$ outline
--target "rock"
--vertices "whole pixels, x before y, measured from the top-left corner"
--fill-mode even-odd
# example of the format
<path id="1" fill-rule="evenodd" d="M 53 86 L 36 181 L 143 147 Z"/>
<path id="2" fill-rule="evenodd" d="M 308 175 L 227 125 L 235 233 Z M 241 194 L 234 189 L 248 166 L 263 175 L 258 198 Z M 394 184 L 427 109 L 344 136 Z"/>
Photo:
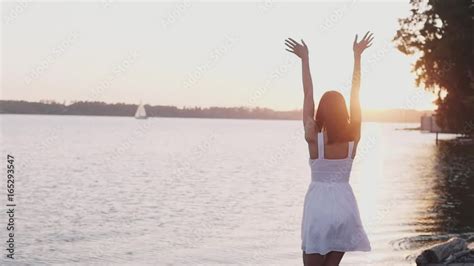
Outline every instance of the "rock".
<path id="1" fill-rule="evenodd" d="M 470 254 L 471 251 L 468 249 L 466 249 L 452 254 L 443 261 L 443 263 L 449 264 L 457 261 L 461 258 L 463 258 Z"/>
<path id="2" fill-rule="evenodd" d="M 456 237 L 454 237 L 445 242 L 435 245 L 423 251 L 416 259 L 416 265 L 424 265 L 432 263 L 441 263 L 449 257 L 450 261 L 455 261 L 456 259 L 465 255 L 469 254 L 469 250 L 468 250 L 467 246 L 467 242 L 463 239 Z M 454 258 L 449 256 L 454 256 L 456 253 L 458 257 Z M 468 252 L 462 253 L 467 250 Z"/>
<path id="3" fill-rule="evenodd" d="M 470 242 L 468 243 L 473 242 L 474 242 L 474 235 L 470 236 L 467 240 L 467 242 Z"/>

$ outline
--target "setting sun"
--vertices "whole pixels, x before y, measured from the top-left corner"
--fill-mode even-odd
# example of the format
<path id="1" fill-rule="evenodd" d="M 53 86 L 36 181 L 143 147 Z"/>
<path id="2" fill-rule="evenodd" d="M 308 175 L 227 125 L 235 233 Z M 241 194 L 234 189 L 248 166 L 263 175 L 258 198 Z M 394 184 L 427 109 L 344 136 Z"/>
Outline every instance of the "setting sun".
<path id="1" fill-rule="evenodd" d="M 203 265 L 302 265 L 306 266 L 351 265 L 474 265 L 474 99 L 472 63 L 472 0 L 334 1 L 232 1 L 156 0 L 20 1 L 1 1 L 0 156 L 3 187 L 0 191 L 2 210 L 0 237 L 3 252 L 0 265 Z"/>

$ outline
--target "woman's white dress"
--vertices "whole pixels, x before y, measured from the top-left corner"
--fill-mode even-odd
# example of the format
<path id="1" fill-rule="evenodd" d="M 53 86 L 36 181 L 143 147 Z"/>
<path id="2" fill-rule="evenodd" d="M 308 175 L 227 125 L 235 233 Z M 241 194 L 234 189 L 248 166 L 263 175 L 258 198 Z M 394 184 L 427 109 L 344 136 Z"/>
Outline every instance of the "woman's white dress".
<path id="1" fill-rule="evenodd" d="M 318 159 L 310 159 L 311 175 L 312 180 L 305 196 L 301 235 L 302 241 L 302 249 L 306 254 L 318 253 L 324 255 L 331 251 L 339 251 L 343 252 L 352 251 L 370 251 L 371 247 L 361 221 L 357 203 L 351 187 L 349 183 L 349 179 L 353 161 L 352 157 L 352 153 L 354 142 L 349 142 L 348 156 L 344 159 L 324 159 L 324 142 L 322 133 L 318 133 Z"/>

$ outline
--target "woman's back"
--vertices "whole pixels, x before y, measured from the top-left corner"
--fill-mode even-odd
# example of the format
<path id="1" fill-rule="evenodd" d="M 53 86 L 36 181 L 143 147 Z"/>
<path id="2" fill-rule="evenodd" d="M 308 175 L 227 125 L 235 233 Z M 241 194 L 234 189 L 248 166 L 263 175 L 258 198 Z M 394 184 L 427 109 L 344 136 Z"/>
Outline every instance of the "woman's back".
<path id="1" fill-rule="evenodd" d="M 318 133 L 317 138 L 318 154 L 318 158 L 309 160 L 311 171 L 311 178 L 313 182 L 349 182 L 350 173 L 352 168 L 353 158 L 352 156 L 353 152 L 354 142 L 337 144 L 332 147 L 327 147 L 324 143 L 324 133 Z M 328 158 L 326 154 L 327 150 L 333 152 L 333 155 L 340 155 L 333 159 Z M 341 151 L 344 151 L 344 146 L 346 146 L 345 155 L 340 156 Z"/>
<path id="2" fill-rule="evenodd" d="M 323 139 L 323 145 L 324 159 L 336 159 L 334 160 L 341 159 L 345 159 L 349 156 L 347 155 L 350 154 L 350 157 L 353 158 L 355 157 L 355 149 L 356 143 L 353 141 L 346 142 L 342 142 L 330 144 L 327 143 L 326 140 L 327 139 L 324 133 L 318 133 L 318 135 L 321 134 Z M 319 145 L 317 142 L 318 146 L 318 150 L 319 149 Z"/>

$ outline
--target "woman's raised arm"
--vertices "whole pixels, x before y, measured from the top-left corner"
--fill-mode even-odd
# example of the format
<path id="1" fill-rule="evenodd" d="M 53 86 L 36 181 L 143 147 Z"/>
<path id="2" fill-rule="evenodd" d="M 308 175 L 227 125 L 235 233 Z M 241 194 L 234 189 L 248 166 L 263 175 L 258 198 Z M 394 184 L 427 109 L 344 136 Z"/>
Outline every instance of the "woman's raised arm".
<path id="1" fill-rule="evenodd" d="M 367 32 L 361 41 L 357 42 L 358 37 L 356 34 L 353 45 L 354 59 L 354 65 L 352 83 L 350 105 L 350 129 L 355 142 L 359 142 L 361 135 L 361 110 L 359 94 L 361 81 L 361 58 L 363 51 L 367 48 L 371 46 L 373 38 L 373 33 Z"/>
<path id="2" fill-rule="evenodd" d="M 313 87 L 311 75 L 309 65 L 309 58 L 308 47 L 302 39 L 301 44 L 297 42 L 291 38 L 290 38 L 285 41 L 286 46 L 288 47 L 286 50 L 297 55 L 301 59 L 302 65 L 302 75 L 304 96 L 303 109 L 303 122 L 305 130 L 305 138 L 308 142 L 314 143 L 315 138 L 316 134 L 316 124 L 314 120 L 314 110 Z"/>

